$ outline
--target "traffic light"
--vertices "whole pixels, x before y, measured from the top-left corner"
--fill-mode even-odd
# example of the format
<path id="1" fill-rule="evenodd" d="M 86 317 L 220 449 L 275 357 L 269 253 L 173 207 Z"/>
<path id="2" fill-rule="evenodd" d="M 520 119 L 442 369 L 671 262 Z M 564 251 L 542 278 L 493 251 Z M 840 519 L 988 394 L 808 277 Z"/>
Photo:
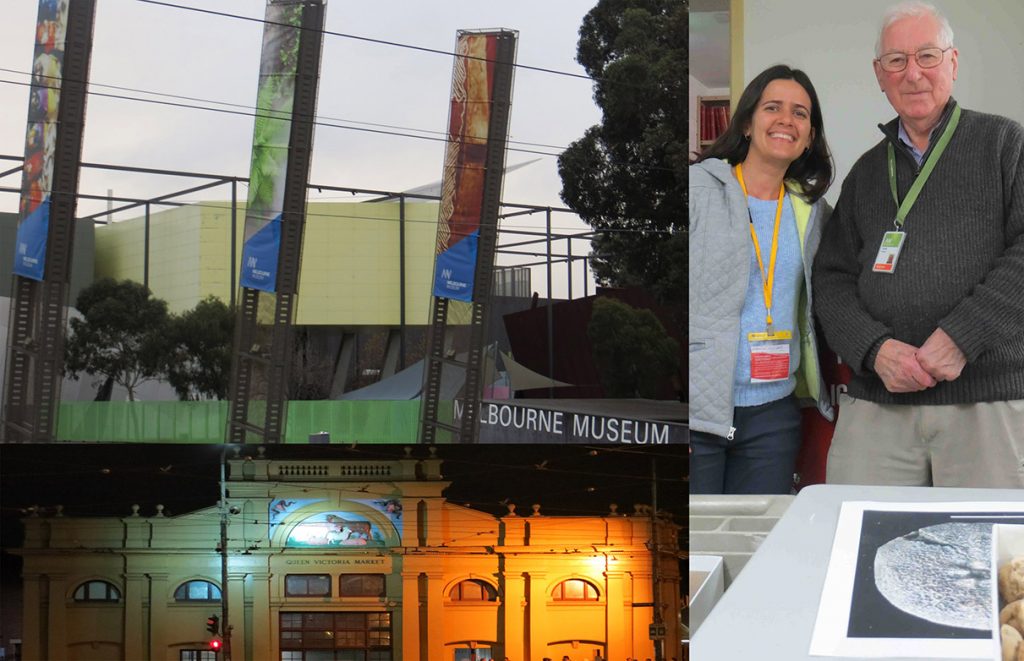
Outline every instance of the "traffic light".
<path id="1" fill-rule="evenodd" d="M 214 638 L 209 643 L 209 649 L 215 652 L 220 652 L 222 645 L 222 641 L 218 638 Z"/>
<path id="2" fill-rule="evenodd" d="M 219 635 L 219 617 L 215 614 L 208 617 L 206 623 L 206 627 L 209 633 L 216 635 Z"/>

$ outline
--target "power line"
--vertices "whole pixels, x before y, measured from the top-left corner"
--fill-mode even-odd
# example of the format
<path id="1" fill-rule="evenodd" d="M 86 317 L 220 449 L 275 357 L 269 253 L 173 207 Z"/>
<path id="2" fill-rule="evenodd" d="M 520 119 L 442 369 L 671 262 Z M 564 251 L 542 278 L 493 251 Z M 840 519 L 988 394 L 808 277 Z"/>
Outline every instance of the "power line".
<path id="1" fill-rule="evenodd" d="M 456 456 L 439 459 L 454 470 L 444 470 L 447 480 L 466 485 L 483 476 L 508 476 L 510 487 L 504 501 L 459 498 L 455 495 L 445 500 L 455 506 L 464 503 L 495 508 L 508 502 L 530 503 L 552 498 L 556 504 L 564 495 L 576 493 L 579 497 L 596 499 L 624 492 L 639 498 L 651 477 L 643 473 L 608 472 L 599 466 L 576 466 L 561 468 L 557 465 L 564 462 L 588 462 L 585 456 L 575 458 L 564 450 L 554 452 L 555 464 L 538 468 L 528 456 L 523 464 L 510 464 Z M 114 481 L 152 477 L 159 481 L 166 477 L 168 481 L 194 480 L 208 482 L 211 489 L 219 482 L 213 474 L 200 471 L 208 462 L 195 461 L 179 463 L 170 457 L 160 459 L 154 466 L 121 465 L 95 460 L 83 465 L 81 458 L 73 463 L 56 461 L 57 465 L 72 466 L 77 470 L 53 470 L 55 456 L 46 459 L 47 470 L 5 471 L 4 478 L 9 485 L 17 481 L 41 482 L 49 477 L 76 483 L 76 493 L 81 493 L 81 480 L 86 477 L 97 488 L 111 487 Z M 266 480 L 267 488 L 305 491 L 315 501 L 324 496 L 345 494 L 347 499 L 370 501 L 386 500 L 395 496 L 395 484 L 409 480 L 380 481 L 366 480 L 350 482 L 318 482 L 314 475 L 308 480 Z M 347 451 L 351 456 L 340 458 L 280 458 L 276 461 L 338 461 L 349 462 L 396 461 L 396 456 L 380 449 L 366 447 Z M 675 448 L 636 452 L 637 459 L 655 457 L 664 462 L 681 464 L 685 456 Z M 526 473 L 542 479 L 528 487 L 532 494 L 515 494 L 515 488 Z M 85 502 L 77 496 L 74 505 L 78 507 L 96 507 L 102 505 L 123 504 L 124 500 Z M 684 484 L 684 478 L 663 477 L 656 481 L 660 487 L 670 488 Z M 253 522 L 265 524 L 272 523 L 264 510 Z M 549 503 L 546 511 L 574 511 L 578 509 L 561 507 Z M 567 489 L 565 481 L 568 477 L 577 480 L 579 484 Z M 605 463 L 613 453 L 600 446 Z M 537 455 L 552 456 L 540 448 L 535 448 Z M 244 484 L 237 480 L 228 480 L 227 486 Z M 630 466 L 639 472 L 645 468 L 638 463 Z M 181 498 L 171 497 L 168 502 L 180 502 Z M 159 466 L 164 460 L 174 462 L 166 466 Z M 148 494 L 145 500 L 160 500 Z M 198 511 L 215 506 L 199 506 Z M 78 456 L 91 453 L 78 451 Z M 175 486 L 167 483 L 168 490 Z"/>
<path id="2" fill-rule="evenodd" d="M 262 109 L 258 106 L 163 92 L 94 82 L 90 81 L 89 86 L 163 97 L 221 105 L 255 111 L 266 110 L 269 117 L 282 116 L 279 114 L 275 115 L 271 109 Z M 329 120 L 335 122 L 344 122 L 388 129 L 393 129 L 445 136 L 446 132 L 442 131 L 340 118 L 319 115 L 315 115 L 313 120 L 320 121 Z M 513 144 L 554 149 L 565 151 L 564 146 L 513 140 L 507 140 L 508 144 Z M 0 71 L 32 77 L 32 73 L 19 70 L 0 67 Z M 151 101 L 136 97 L 111 95 L 111 98 L 144 101 Z M 35 84 L 15 81 L 0 80 L 0 82 L 17 85 L 30 85 Z M 182 107 L 206 110 L 217 110 L 212 108 L 183 104 Z M 37 75 L 39 77 L 58 81 L 71 80 L 53 76 Z M 323 124 L 331 127 L 346 128 L 342 125 Z M 105 96 L 101 93 L 89 91 L 90 95 Z M 251 113 L 239 113 L 248 116 L 259 116 Z M 394 135 L 407 136 L 403 132 Z M 61 89 L 57 86 L 48 89 Z M 411 134 L 407 137 L 419 137 Z"/>
<path id="3" fill-rule="evenodd" d="M 276 118 L 299 122 L 310 122 L 315 126 L 319 126 L 447 143 L 459 143 L 450 139 L 445 132 L 351 120 L 331 118 L 314 115 L 312 119 L 297 115 L 293 116 L 276 112 L 271 109 L 184 95 L 90 82 L 89 87 L 101 87 L 144 94 L 222 105 L 246 110 L 235 110 L 116 94 L 106 93 L 89 90 L 88 94 L 92 96 L 189 109 L 193 109 L 258 118 L 263 117 Z M 540 147 L 565 151 L 569 147 L 524 141 L 506 140 L 507 144 Z M 0 80 L 4 84 L 60 90 L 60 85 L 46 86 L 31 82 Z M 507 146 L 505 150 L 551 157 L 561 154 Z M 654 171 L 675 171 L 672 167 L 638 164 L 636 168 Z M 84 83 L 56 76 L 39 75 L 35 77 L 58 81 Z M 29 72 L 0 67 L 0 71 L 28 76 L 34 75 Z M 376 126 L 382 128 L 369 128 L 333 123 L 341 121 Z M 415 131 L 423 133 L 432 133 L 439 137 L 406 133 L 402 131 Z M 464 136 L 466 140 L 480 139 L 484 136 Z M 401 131 L 384 130 L 384 128 L 397 128 Z"/>
<path id="4" fill-rule="evenodd" d="M 289 24 L 275 22 L 264 19 L 193 7 L 155 0 L 138 0 L 144 3 L 191 11 L 269 25 L 277 25 L 294 29 L 300 29 L 316 33 L 372 43 L 408 49 L 422 52 L 482 61 L 490 63 L 495 61 L 483 57 L 471 56 L 450 51 L 345 33 L 309 28 L 303 28 Z M 516 68 L 597 82 L 599 80 L 588 75 L 563 71 L 542 67 L 513 63 Z"/>
<path id="5" fill-rule="evenodd" d="M 280 113 L 261 114 L 259 106 L 250 112 L 247 105 L 208 100 L 203 102 L 233 106 L 247 110 L 235 110 L 228 108 L 218 108 L 199 105 L 100 92 L 89 90 L 88 95 L 97 97 L 156 105 L 256 118 L 281 118 Z M 373 134 L 416 139 L 447 144 L 459 144 L 466 140 L 479 139 L 479 136 L 469 136 L 456 140 L 428 135 L 419 135 L 397 131 L 346 125 L 325 121 L 317 120 L 315 115 L 312 120 L 296 114 L 290 119 L 296 123 L 305 122 L 326 128 L 333 128 Z M 506 146 L 505 151 L 551 157 L 561 157 L 560 153 Z M 0 79 L 0 84 L 5 84 L 31 88 L 60 89 L 54 86 L 45 86 L 30 82 Z M 632 167 L 637 170 L 675 172 L 673 167 L 642 164 L 633 164 Z M 506 144 L 515 144 L 544 147 L 564 150 L 569 148 L 540 143 L 506 140 Z M 133 90 L 140 93 L 190 99 L 195 98 L 142 90 Z M 407 127 L 406 130 L 421 131 L 425 130 Z M 11 72 L 8 68 L 0 70 Z M 338 121 L 356 121 L 354 120 L 334 120 Z M 106 87 L 114 86 L 96 85 Z"/>
<path id="6" fill-rule="evenodd" d="M 393 41 L 321 29 L 309 28 L 257 18 L 182 5 L 156 0 L 138 0 L 145 3 L 230 18 L 267 25 L 274 25 L 326 35 L 338 37 L 452 57 L 458 57 L 490 63 L 498 62 L 485 57 L 467 55 L 447 50 L 433 48 Z M 639 90 L 648 90 L 649 86 L 640 85 L 626 80 L 618 80 L 536 66 L 514 63 L 508 63 L 514 68 L 585 80 L 595 83 L 601 83 Z"/>
<path id="7" fill-rule="evenodd" d="M 587 229 L 552 226 L 552 231 L 569 232 L 582 232 L 582 235 L 566 235 L 552 236 L 552 241 L 573 240 L 592 240 L 594 234 L 661 234 L 670 235 L 676 233 L 672 230 L 649 230 L 625 228 Z M 342 220 L 371 221 L 394 224 L 404 222 L 408 224 L 437 224 L 436 220 L 403 219 L 335 213 L 313 212 L 306 211 L 306 218 L 318 218 Z M 170 202 L 154 202 L 155 205 L 162 206 L 189 207 L 203 209 L 213 209 L 223 211 L 229 211 L 231 207 L 215 203 L 193 202 L 174 203 Z M 326 202 L 308 201 L 307 205 L 322 204 L 345 204 L 342 202 Z M 103 224 L 115 224 L 139 219 L 143 216 L 136 216 L 132 218 Z M 18 193 L 13 189 L 6 191 L 0 188 L 0 194 L 7 192 L 11 194 Z M 545 239 L 537 239 L 537 243 L 543 243 Z M 579 255 L 574 257 L 582 258 L 588 255 Z M 499 218 L 499 232 L 501 229 L 501 222 Z"/>
<path id="8" fill-rule="evenodd" d="M 268 114 L 261 114 L 258 110 L 253 112 L 220 108 L 155 99 L 149 99 L 117 94 L 89 91 L 90 96 L 137 102 L 171 107 L 200 110 L 211 112 L 259 118 L 281 118 L 280 115 Z M 438 137 L 422 135 L 387 130 L 345 125 L 322 121 L 312 120 L 295 114 L 290 121 L 298 122 L 307 122 L 317 126 L 375 134 L 409 138 L 435 142 L 459 144 L 463 140 L 452 140 L 446 137 Z M 511 151 L 551 157 L 558 157 L 558 153 L 511 147 L 506 147 L 506 151 Z M 0 79 L 0 83 L 22 86 L 47 87 L 53 89 L 60 89 L 46 86 L 40 86 L 30 83 Z M 472 136 L 465 136 L 466 141 L 474 138 Z"/>
<path id="9" fill-rule="evenodd" d="M 564 226 L 552 226 L 552 231 L 567 232 L 583 232 L 579 236 L 568 235 L 552 236 L 552 240 L 591 240 L 595 234 L 636 234 L 671 235 L 676 233 L 673 229 L 599 228 L 591 226 L 587 229 Z M 381 223 L 436 224 L 436 219 L 424 220 L 408 218 L 403 219 L 335 213 L 306 211 L 305 217 L 310 218 L 317 218 L 383 222 Z M 230 207 L 227 203 L 154 201 L 150 204 L 158 206 L 185 207 L 223 211 L 229 211 Z M 618 222 L 636 222 L 651 223 L 657 222 L 649 219 L 614 219 Z M 324 202 L 317 200 L 307 200 L 307 205 L 322 204 L 346 204 L 343 202 Z M 21 194 L 18 189 L 0 189 L 0 194 Z M 104 197 L 97 194 L 80 193 L 74 193 L 80 197 L 86 196 L 98 198 Z M 111 222 L 128 222 L 142 217 L 135 215 L 133 218 Z M 576 213 L 571 210 L 551 209 L 560 213 Z M 502 222 L 508 219 L 498 218 L 498 227 L 500 232 Z M 51 194 L 61 194 L 61 191 L 50 191 Z M 92 215 L 106 215 L 104 211 Z M 436 198 L 423 201 L 436 202 Z M 140 205 L 148 200 L 139 200 Z M 227 181 L 233 177 L 224 177 Z M 538 213 L 544 209 L 538 207 Z M 541 244 L 543 238 L 536 241 Z M 309 187 L 317 187 L 314 183 Z M 395 197 L 402 193 L 394 193 Z M 245 186 L 246 182 L 239 180 Z M 581 218 L 581 223 L 586 224 Z"/>
<path id="10" fill-rule="evenodd" d="M 162 474 L 177 479 L 217 480 L 212 474 L 177 470 L 172 474 L 156 472 L 161 467 L 147 466 L 118 466 L 114 470 L 104 463 L 73 471 L 4 472 L 5 479 L 22 479 L 52 477 L 80 477 L 93 476 L 98 482 L 115 474 L 143 476 L 150 474 L 157 478 Z M 649 474 L 626 474 L 619 472 L 611 473 L 603 471 L 559 468 L 554 466 L 538 468 L 534 465 L 499 463 L 453 457 L 438 459 L 447 465 L 458 464 L 473 468 L 492 469 L 496 472 L 512 472 L 525 471 L 536 474 L 540 472 L 553 476 L 562 475 L 586 478 L 615 478 L 647 482 L 651 479 Z M 360 483 L 366 487 L 391 485 L 404 482 L 423 482 L 419 480 L 356 480 L 348 482 L 319 482 L 314 475 L 310 479 L 282 480 L 263 480 L 267 485 L 277 488 L 298 485 L 305 489 L 327 492 L 365 493 L 369 499 L 386 496 L 392 492 L 361 490 Z M 318 462 L 385 461 L 397 461 L 393 454 L 375 457 L 362 457 L 343 459 L 311 458 L 282 458 L 274 461 Z M 658 449 L 647 452 L 635 451 L 630 453 L 646 457 L 657 456 Z M 658 483 L 682 482 L 682 478 L 661 478 Z M 680 460 L 684 457 L 666 453 L 662 458 Z M 239 480 L 228 480 L 228 484 L 248 484 Z M 204 462 L 190 464 L 195 468 L 208 465 Z M 52 457 L 45 462 L 49 465 L 55 464 Z M 458 478 L 467 479 L 464 474 Z M 359 453 L 358 449 L 351 452 Z"/>

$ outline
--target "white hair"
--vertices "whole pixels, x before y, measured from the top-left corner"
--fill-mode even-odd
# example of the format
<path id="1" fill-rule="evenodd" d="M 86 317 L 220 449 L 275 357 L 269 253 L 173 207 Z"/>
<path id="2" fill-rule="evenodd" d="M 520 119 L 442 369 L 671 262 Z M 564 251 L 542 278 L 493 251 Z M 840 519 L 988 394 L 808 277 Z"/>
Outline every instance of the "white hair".
<path id="1" fill-rule="evenodd" d="M 947 19 L 935 6 L 919 0 L 907 0 L 889 8 L 883 16 L 875 47 L 875 55 L 879 58 L 882 54 L 882 37 L 886 29 L 894 23 L 904 18 L 912 17 L 931 16 L 936 19 L 939 24 L 938 41 L 938 46 L 945 48 L 953 46 L 953 31 Z"/>

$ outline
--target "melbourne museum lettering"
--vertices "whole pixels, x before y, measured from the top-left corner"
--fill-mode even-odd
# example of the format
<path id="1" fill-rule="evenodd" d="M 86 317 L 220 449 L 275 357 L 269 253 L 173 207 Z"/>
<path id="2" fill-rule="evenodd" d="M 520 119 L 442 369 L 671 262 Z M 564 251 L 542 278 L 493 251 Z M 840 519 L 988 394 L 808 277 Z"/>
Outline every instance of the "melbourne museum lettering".
<path id="1" fill-rule="evenodd" d="M 531 443 L 544 442 L 567 443 L 616 443 L 646 445 L 658 445 L 685 442 L 684 437 L 685 426 L 680 424 L 591 414 L 566 410 L 556 410 L 493 402 L 482 402 L 479 415 L 480 423 L 479 437 L 481 442 L 510 443 Z M 457 399 L 454 403 L 454 420 L 459 421 L 463 415 L 464 405 Z"/>

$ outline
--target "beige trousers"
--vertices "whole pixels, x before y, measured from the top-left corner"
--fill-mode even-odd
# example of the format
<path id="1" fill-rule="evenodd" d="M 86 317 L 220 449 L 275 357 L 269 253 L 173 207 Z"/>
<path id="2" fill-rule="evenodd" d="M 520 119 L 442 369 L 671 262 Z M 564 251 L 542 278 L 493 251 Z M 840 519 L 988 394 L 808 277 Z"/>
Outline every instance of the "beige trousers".
<path id="1" fill-rule="evenodd" d="M 841 484 L 964 487 L 1024 488 L 1024 400 L 931 406 L 885 405 L 841 395 L 840 411 L 826 466 L 826 483 Z"/>

